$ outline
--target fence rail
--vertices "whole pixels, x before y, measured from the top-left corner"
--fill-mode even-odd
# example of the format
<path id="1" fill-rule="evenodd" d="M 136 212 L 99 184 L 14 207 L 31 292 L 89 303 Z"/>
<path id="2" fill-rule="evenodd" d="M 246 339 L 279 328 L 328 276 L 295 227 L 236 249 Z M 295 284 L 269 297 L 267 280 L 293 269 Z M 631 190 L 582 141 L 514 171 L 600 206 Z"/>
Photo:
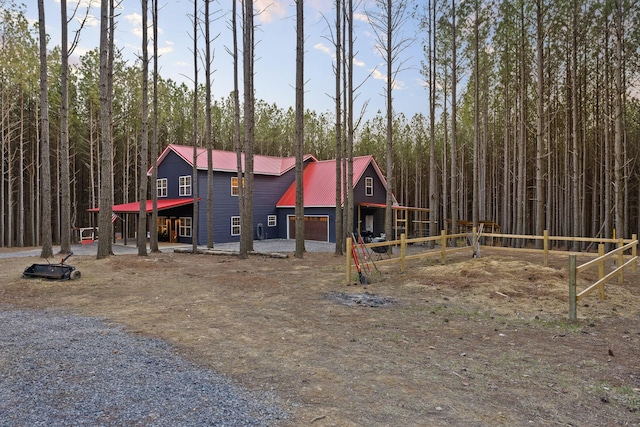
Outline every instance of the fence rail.
<path id="1" fill-rule="evenodd" d="M 577 320 L 577 303 L 580 299 L 598 289 L 599 293 L 599 299 L 604 301 L 605 297 L 604 283 L 617 276 L 620 283 L 624 278 L 624 268 L 632 266 L 635 273 L 637 270 L 637 252 L 638 240 L 634 234 L 634 240 L 625 245 L 622 239 L 619 240 L 617 248 L 605 254 L 603 244 L 599 244 L 599 256 L 579 266 L 576 265 L 576 254 L 570 254 L 569 271 L 569 314 L 570 320 Z M 577 274 L 587 270 L 598 265 L 598 280 L 580 292 L 577 292 Z M 605 275 L 605 261 L 613 257 L 617 257 L 617 268 Z M 631 250 L 631 258 L 624 262 L 624 252 Z"/>
<path id="2" fill-rule="evenodd" d="M 576 320 L 576 302 L 593 291 L 597 288 L 601 299 L 605 299 L 604 290 L 604 284 L 612 278 L 617 276 L 622 283 L 624 268 L 632 266 L 634 272 L 637 271 L 637 256 L 638 238 L 635 234 L 629 239 L 597 238 L 557 236 L 550 236 L 546 230 L 542 236 L 532 235 L 516 235 L 500 233 L 488 233 L 481 237 L 490 238 L 502 238 L 514 240 L 521 239 L 526 241 L 539 240 L 543 242 L 543 249 L 491 246 L 492 249 L 537 253 L 541 253 L 544 258 L 544 266 L 548 265 L 549 254 L 560 255 L 569 255 L 569 290 L 570 320 Z M 473 244 L 461 246 L 457 245 L 463 238 L 465 243 L 479 242 L 480 234 L 474 227 L 471 234 L 461 233 L 448 235 L 443 230 L 440 236 L 407 239 L 404 233 L 399 240 L 369 243 L 363 245 L 367 250 L 387 246 L 400 248 L 399 256 L 375 261 L 377 265 L 399 263 L 401 272 L 405 272 L 407 261 L 417 259 L 439 256 L 442 263 L 446 264 L 447 254 L 471 250 L 473 255 L 477 255 Z M 598 253 L 581 252 L 580 255 L 594 256 L 598 257 L 576 267 L 576 252 L 553 250 L 549 247 L 551 241 L 598 243 Z M 597 265 L 599 269 L 598 280 L 579 293 L 576 291 L 577 274 Z M 430 242 L 437 243 L 441 248 L 407 256 L 407 246 L 411 244 L 424 244 Z M 348 283 L 352 283 L 352 275 L 354 264 L 351 250 L 346 250 L 346 278 Z M 605 260 L 617 256 L 617 269 L 605 275 Z M 605 254 L 605 243 L 617 244 L 617 248 Z M 625 251 L 631 251 L 630 259 L 624 262 L 624 255 Z M 351 248 L 352 238 L 347 238 L 347 248 Z"/>

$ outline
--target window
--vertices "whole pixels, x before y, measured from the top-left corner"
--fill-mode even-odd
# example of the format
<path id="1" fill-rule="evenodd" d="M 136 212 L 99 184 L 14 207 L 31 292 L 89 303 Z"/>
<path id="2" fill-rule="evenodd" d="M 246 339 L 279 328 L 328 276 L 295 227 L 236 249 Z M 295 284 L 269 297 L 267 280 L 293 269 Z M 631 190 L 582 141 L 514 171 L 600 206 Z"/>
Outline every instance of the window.
<path id="1" fill-rule="evenodd" d="M 191 194 L 191 176 L 180 176 L 179 179 L 179 195 L 182 196 L 190 196 Z"/>
<path id="2" fill-rule="evenodd" d="M 190 217 L 183 217 L 179 218 L 179 236 L 182 237 L 191 237 L 192 235 L 192 218 Z"/>
<path id="3" fill-rule="evenodd" d="M 275 227 L 277 224 L 277 219 L 276 215 L 269 215 L 268 218 L 268 227 Z"/>
<path id="4" fill-rule="evenodd" d="M 368 196 L 373 196 L 373 178 L 371 177 L 366 177 L 365 180 L 365 195 Z"/>
<path id="5" fill-rule="evenodd" d="M 231 195 L 233 196 L 237 196 L 239 195 L 238 178 L 236 177 L 232 177 L 231 180 Z M 244 189 L 244 177 L 242 180 L 242 185 Z"/>
<path id="6" fill-rule="evenodd" d="M 158 179 L 157 180 L 157 197 L 167 197 L 167 178 L 160 178 Z"/>
<path id="7" fill-rule="evenodd" d="M 240 218 L 239 216 L 234 216 L 232 217 L 231 218 L 231 235 L 234 236 L 239 236 L 241 231 L 241 227 Z"/>

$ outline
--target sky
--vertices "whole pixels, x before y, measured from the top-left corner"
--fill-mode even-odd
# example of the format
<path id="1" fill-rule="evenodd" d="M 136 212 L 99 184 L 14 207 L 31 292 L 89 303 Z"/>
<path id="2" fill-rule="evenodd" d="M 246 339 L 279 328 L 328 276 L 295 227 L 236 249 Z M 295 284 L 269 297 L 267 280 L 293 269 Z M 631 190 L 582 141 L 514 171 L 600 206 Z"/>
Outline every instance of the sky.
<path id="1" fill-rule="evenodd" d="M 284 109 L 295 106 L 295 44 L 296 38 L 295 5 L 293 0 L 253 0 L 256 11 L 255 86 L 257 98 Z M 305 0 L 305 108 L 319 113 L 335 111 L 333 96 L 335 92 L 334 62 L 335 50 L 331 37 L 334 20 L 334 0 Z M 193 86 L 193 0 L 159 0 L 159 72 L 162 77 Z M 366 105 L 365 119 L 372 118 L 378 111 L 385 112 L 386 64 L 376 48 L 376 37 L 361 7 L 355 14 L 355 27 L 354 85 L 359 85 L 354 109 L 358 112 Z M 414 21 L 410 17 L 402 27 L 400 38 L 408 41 L 406 48 L 400 54 L 401 69 L 394 84 L 393 98 L 395 112 L 404 114 L 409 119 L 418 112 L 428 115 L 428 96 L 419 67 L 424 58 L 422 47 L 422 36 Z M 228 51 L 232 46 L 230 23 L 231 2 L 212 2 L 210 6 L 212 18 L 210 30 L 213 41 L 214 56 L 213 60 L 212 91 L 214 99 L 225 98 L 233 90 L 233 61 Z M 118 12 L 115 37 L 116 48 L 121 49 L 124 59 L 132 63 L 141 53 L 142 28 L 141 5 L 140 0 L 121 0 Z M 80 4 L 74 20 L 69 24 L 70 42 L 90 4 L 88 18 L 71 60 L 77 62 L 81 55 L 99 46 L 100 0 L 79 0 Z M 60 44 L 60 0 L 45 0 L 45 17 L 50 49 Z M 31 0 L 27 2 L 27 18 L 32 22 L 38 21 L 37 1 Z M 78 0 L 67 0 L 68 15 L 70 19 Z M 372 9 L 374 0 L 365 0 L 365 6 Z M 205 45 L 201 36 L 198 42 L 200 50 Z M 200 83 L 204 82 L 201 64 Z"/>

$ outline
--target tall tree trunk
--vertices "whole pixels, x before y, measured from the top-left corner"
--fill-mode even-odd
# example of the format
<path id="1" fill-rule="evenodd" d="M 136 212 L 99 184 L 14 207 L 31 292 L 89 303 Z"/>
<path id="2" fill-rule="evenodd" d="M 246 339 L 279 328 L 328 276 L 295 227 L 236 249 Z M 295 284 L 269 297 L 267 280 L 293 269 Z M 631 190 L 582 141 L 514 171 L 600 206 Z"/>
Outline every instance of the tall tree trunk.
<path id="1" fill-rule="evenodd" d="M 197 153 L 198 149 L 198 62 L 198 1 L 194 0 L 193 29 L 193 53 L 194 75 L 193 110 L 192 112 L 193 116 L 192 132 L 193 154 L 192 183 L 191 181 L 193 200 L 193 210 L 191 235 L 192 241 L 192 250 L 193 254 L 197 254 L 198 249 L 199 231 L 198 233 L 199 217 L 198 184 L 198 172 L 197 161 L 198 157 Z"/>
<path id="2" fill-rule="evenodd" d="M 392 0 L 386 0 L 386 45 L 385 52 L 387 57 L 383 59 L 386 63 L 386 148 L 386 177 L 387 181 L 385 215 L 385 234 L 392 237 L 394 239 L 400 236 L 393 236 L 393 213 L 392 209 L 393 199 L 394 177 L 393 146 L 393 95 L 392 93 L 394 80 L 393 71 L 393 61 L 394 57 L 393 53 L 394 32 L 392 6 Z M 401 8 L 402 2 L 396 2 Z M 405 232 L 409 231 L 405 227 Z"/>
<path id="3" fill-rule="evenodd" d="M 113 195 L 113 145 L 111 135 L 112 63 L 113 42 L 112 33 L 113 19 L 111 18 L 113 13 L 113 4 L 111 0 L 101 2 L 100 37 L 100 133 L 101 156 L 100 187 L 99 203 L 100 209 L 98 221 L 99 235 L 97 253 L 97 259 L 102 259 L 112 255 L 112 234 L 113 230 L 112 217 Z"/>
<path id="4" fill-rule="evenodd" d="M 579 176 L 580 172 L 579 161 L 579 121 L 578 114 L 579 110 L 578 95 L 577 69 L 578 65 L 577 54 L 578 46 L 577 42 L 578 32 L 578 11 L 579 5 L 577 0 L 573 0 L 572 5 L 572 55 L 571 68 L 571 101 L 572 121 L 571 125 L 572 157 L 571 177 L 572 209 L 572 235 L 576 237 L 580 236 L 580 214 L 579 203 L 580 199 L 579 194 Z M 577 252 L 579 244 L 576 240 L 573 245 L 573 250 Z"/>
<path id="5" fill-rule="evenodd" d="M 60 252 L 67 255 L 71 250 L 71 199 L 70 190 L 69 141 L 69 114 L 68 91 L 68 59 L 69 55 L 68 42 L 67 15 L 67 4 L 66 0 L 61 0 L 61 69 L 60 82 L 61 88 L 60 121 L 60 132 L 61 138 L 60 145 L 61 149 L 60 158 L 60 235 Z"/>
<path id="6" fill-rule="evenodd" d="M 157 231 L 158 225 L 158 213 L 157 204 L 158 200 L 157 187 L 158 129 L 158 71 L 158 0 L 152 0 L 153 32 L 153 65 L 154 69 L 153 74 L 153 122 L 152 141 L 151 146 L 152 172 L 151 183 L 152 207 L 151 225 L 152 229 L 150 243 L 150 249 L 152 253 L 156 253 L 160 252 L 158 244 L 158 235 Z"/>
<path id="7" fill-rule="evenodd" d="M 244 136 L 245 176 L 244 181 L 245 185 L 243 209 L 241 220 L 240 258 L 247 258 L 249 253 L 253 248 L 253 177 L 255 122 L 254 69 L 254 13 L 253 0 L 245 0 L 244 6 L 243 47 L 244 107 Z"/>
<path id="8" fill-rule="evenodd" d="M 625 89 L 623 85 L 623 36 L 622 5 L 620 0 L 616 0 L 614 9 L 615 47 L 615 62 L 614 73 L 615 77 L 614 106 L 614 179 L 613 187 L 614 195 L 614 228 L 618 237 L 624 237 L 624 215 L 623 204 L 624 184 L 622 175 L 624 166 L 623 161 L 623 97 Z"/>
<path id="9" fill-rule="evenodd" d="M 147 256 L 147 216 L 146 207 L 148 184 L 147 186 L 148 154 L 148 120 L 149 116 L 148 93 L 148 80 L 149 68 L 148 45 L 148 0 L 141 0 L 142 4 L 142 106 L 140 160 L 139 192 L 138 196 L 139 204 L 138 227 L 137 240 L 138 256 Z"/>
<path id="10" fill-rule="evenodd" d="M 343 49 L 341 27 L 342 5 L 341 0 L 336 0 L 336 37 L 335 41 L 336 55 L 335 82 L 335 104 L 336 112 L 335 135 L 336 175 L 335 198 L 336 202 L 335 213 L 335 220 L 336 228 L 335 237 L 336 241 L 335 246 L 335 255 L 342 255 L 344 243 L 343 224 L 342 187 L 342 122 L 341 85 L 342 81 L 341 77 L 342 53 Z"/>
<path id="11" fill-rule="evenodd" d="M 47 67 L 47 41 L 45 21 L 44 0 L 38 0 L 39 24 L 39 35 L 40 45 L 39 49 L 40 63 L 41 119 L 41 139 L 40 143 L 41 161 L 42 197 L 42 212 L 41 227 L 42 245 L 41 258 L 50 258 L 53 256 L 52 241 L 51 206 L 50 154 L 49 114 Z"/>
<path id="12" fill-rule="evenodd" d="M 457 150 L 457 71 L 456 20 L 456 0 L 452 0 L 451 8 L 452 18 L 452 58 L 451 107 L 451 160 L 450 182 L 451 200 L 451 215 L 452 233 L 457 233 L 458 209 L 458 203 L 459 195 L 458 191 Z"/>
<path id="13" fill-rule="evenodd" d="M 436 21 L 437 23 L 436 6 L 437 0 L 429 0 L 428 6 L 429 38 L 428 48 L 429 52 L 429 93 L 430 131 L 429 156 L 429 213 L 429 236 L 433 237 L 437 235 L 438 207 L 438 202 L 436 166 L 435 133 L 436 97 L 435 95 L 436 87 Z M 429 242 L 431 248 L 435 242 Z"/>
<path id="14" fill-rule="evenodd" d="M 212 122 L 211 89 L 211 65 L 212 61 L 210 33 L 210 6 L 211 0 L 205 0 L 205 79 L 206 101 L 206 136 L 207 158 L 207 213 L 206 217 L 207 229 L 207 248 L 213 248 L 214 244 L 213 223 L 213 163 Z"/>
<path id="15" fill-rule="evenodd" d="M 346 182 L 347 190 L 345 195 L 346 199 L 346 224 L 345 231 L 349 237 L 354 231 L 353 175 L 354 127 L 354 115 L 353 111 L 354 105 L 354 88 L 353 83 L 354 45 L 353 0 L 347 0 L 348 4 L 347 15 L 348 28 L 347 37 L 347 78 L 346 82 L 347 86 L 347 90 L 346 94 L 347 98 L 346 106 L 347 112 L 347 139 L 346 143 L 347 147 L 347 171 Z M 387 236 L 388 240 L 392 236 Z"/>
<path id="16" fill-rule="evenodd" d="M 544 109 L 544 69 L 545 65 L 544 60 L 544 25 L 543 21 L 544 7 L 543 0 L 536 0 L 536 19 L 537 23 L 536 34 L 537 74 L 537 82 L 536 86 L 537 98 L 536 144 L 536 200 L 535 219 L 536 229 L 535 234 L 539 236 L 543 234 L 545 222 L 544 195 L 544 178 L 545 174 L 544 167 L 544 136 L 545 132 Z M 542 242 L 538 239 L 535 244 L 538 249 L 542 249 Z"/>
<path id="17" fill-rule="evenodd" d="M 239 214 L 244 215 L 244 172 L 242 158 L 242 146 L 240 133 L 240 111 L 239 88 L 239 65 L 237 31 L 237 2 L 233 0 L 232 11 L 233 54 L 234 86 L 233 99 L 233 132 L 234 148 L 236 152 L 238 191 Z M 242 11 L 244 17 L 244 8 Z"/>
<path id="18" fill-rule="evenodd" d="M 295 206 L 296 230 L 296 240 L 295 257 L 302 259 L 305 250 L 304 239 L 305 228 L 304 225 L 304 194 L 303 177 L 304 135 L 304 25 L 304 0 L 296 0 L 296 72 L 295 105 L 296 114 L 295 123 L 296 157 L 296 202 Z"/>

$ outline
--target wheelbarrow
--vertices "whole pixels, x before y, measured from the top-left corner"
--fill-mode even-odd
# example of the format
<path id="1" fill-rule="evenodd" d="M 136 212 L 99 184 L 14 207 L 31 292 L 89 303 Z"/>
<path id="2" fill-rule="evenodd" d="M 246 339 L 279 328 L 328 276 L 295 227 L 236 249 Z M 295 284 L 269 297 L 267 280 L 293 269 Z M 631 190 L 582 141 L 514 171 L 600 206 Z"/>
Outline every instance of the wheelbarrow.
<path id="1" fill-rule="evenodd" d="M 78 280 L 81 276 L 81 272 L 74 267 L 64 263 L 68 258 L 74 254 L 71 251 L 66 257 L 62 259 L 60 263 L 56 264 L 33 264 L 25 269 L 22 278 L 41 278 L 53 280 Z"/>

